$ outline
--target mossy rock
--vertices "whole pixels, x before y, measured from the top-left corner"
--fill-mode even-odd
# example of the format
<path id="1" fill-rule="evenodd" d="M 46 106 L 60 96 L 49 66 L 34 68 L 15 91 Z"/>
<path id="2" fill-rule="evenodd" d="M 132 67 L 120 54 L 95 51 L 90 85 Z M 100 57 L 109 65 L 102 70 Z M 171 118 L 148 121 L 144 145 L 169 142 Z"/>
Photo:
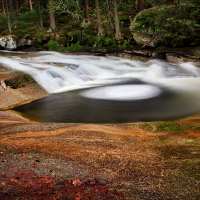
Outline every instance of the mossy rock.
<path id="1" fill-rule="evenodd" d="M 17 71 L 15 72 L 17 76 L 13 78 L 9 79 L 7 79 L 4 81 L 6 85 L 6 86 L 10 86 L 13 89 L 17 89 L 23 87 L 28 83 L 35 83 L 35 80 L 29 75 L 22 72 Z"/>

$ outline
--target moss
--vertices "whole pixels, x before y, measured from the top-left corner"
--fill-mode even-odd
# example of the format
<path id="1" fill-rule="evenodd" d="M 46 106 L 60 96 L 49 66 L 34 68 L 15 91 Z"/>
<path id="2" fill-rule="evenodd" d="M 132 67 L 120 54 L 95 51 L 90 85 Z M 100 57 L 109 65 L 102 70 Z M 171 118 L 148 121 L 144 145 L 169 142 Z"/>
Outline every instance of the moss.
<path id="1" fill-rule="evenodd" d="M 164 132 L 179 131 L 177 132 L 190 130 L 192 129 L 193 130 L 200 130 L 200 126 L 193 126 L 189 124 L 181 124 L 170 122 L 153 122 L 155 123 L 151 122 L 153 123 L 140 123 L 138 127 L 146 131 L 151 132 Z"/>
<path id="2" fill-rule="evenodd" d="M 146 131 L 151 132 L 154 130 L 153 125 L 149 123 L 143 123 L 139 125 L 139 129 L 140 128 Z"/>
<path id="3" fill-rule="evenodd" d="M 161 132 L 176 131 L 184 131 L 184 130 L 179 124 L 171 123 L 162 123 L 158 124 L 156 128 L 156 132 Z"/>
<path id="4" fill-rule="evenodd" d="M 15 71 L 16 77 L 10 79 L 6 79 L 5 82 L 6 85 L 11 87 L 12 89 L 16 89 L 22 87 L 26 86 L 25 85 L 25 83 L 32 83 L 36 81 L 31 77 L 31 76 L 20 71 Z"/>

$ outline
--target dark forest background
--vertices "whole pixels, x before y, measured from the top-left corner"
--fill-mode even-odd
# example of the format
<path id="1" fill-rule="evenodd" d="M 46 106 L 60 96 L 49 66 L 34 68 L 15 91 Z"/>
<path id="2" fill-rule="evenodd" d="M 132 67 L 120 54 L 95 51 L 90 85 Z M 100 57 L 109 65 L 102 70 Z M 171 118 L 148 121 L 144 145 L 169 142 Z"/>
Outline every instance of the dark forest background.
<path id="1" fill-rule="evenodd" d="M 92 0 L 0 0 L 0 32 L 1 36 L 10 35 L 17 40 L 23 39 L 37 40 L 37 47 L 44 47 L 50 50 L 63 51 L 85 51 L 90 48 L 105 48 L 118 51 L 133 47 L 137 44 L 132 35 L 135 32 L 148 34 L 151 38 L 158 37 L 162 38 L 161 46 L 179 47 L 186 46 L 196 46 L 200 44 L 200 0 L 177 0 L 173 1 L 169 0 Z"/>

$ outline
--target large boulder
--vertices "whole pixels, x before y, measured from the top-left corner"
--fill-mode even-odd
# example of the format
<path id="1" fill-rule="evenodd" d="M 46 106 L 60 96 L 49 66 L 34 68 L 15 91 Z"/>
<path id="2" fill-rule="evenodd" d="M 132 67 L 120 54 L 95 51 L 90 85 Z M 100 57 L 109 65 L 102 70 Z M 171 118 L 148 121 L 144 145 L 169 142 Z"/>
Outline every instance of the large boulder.
<path id="1" fill-rule="evenodd" d="M 30 39 L 21 38 L 17 44 L 18 47 L 29 46 L 33 46 L 37 44 L 37 39 L 36 38 Z"/>
<path id="2" fill-rule="evenodd" d="M 144 13 L 149 12 L 151 12 L 158 9 L 160 7 L 156 6 L 148 9 L 145 9 L 138 13 L 133 20 L 130 17 L 130 29 L 132 33 L 133 37 L 133 38 L 138 45 L 141 46 L 145 45 L 146 47 L 150 47 L 154 48 L 158 47 L 164 43 L 164 38 L 156 34 L 153 28 L 151 27 L 144 27 L 139 29 L 138 27 L 140 23 L 137 20 L 138 16 L 139 16 Z"/>
<path id="3" fill-rule="evenodd" d="M 27 39 L 23 38 L 16 40 L 15 37 L 14 37 L 10 35 L 2 37 L 0 39 L 0 49 L 3 50 L 16 50 L 22 47 L 27 46 L 33 46 L 37 44 L 37 39 L 35 38 L 31 39 Z"/>
<path id="4" fill-rule="evenodd" d="M 10 35 L 2 37 L 0 39 L 0 47 L 1 49 L 12 50 L 16 50 L 17 48 L 17 44 L 14 38 Z"/>
<path id="5" fill-rule="evenodd" d="M 159 46 L 161 42 L 159 38 L 157 37 L 152 38 L 149 34 L 145 33 L 138 32 L 134 32 L 132 33 L 133 37 L 133 38 L 139 46 L 144 46 L 142 45 L 148 44 L 145 46 L 150 47 L 151 47 L 155 48 Z"/>
<path id="6" fill-rule="evenodd" d="M 150 12 L 155 10 L 159 8 L 157 6 L 155 7 L 143 10 L 137 14 L 133 20 L 132 21 L 130 17 L 130 21 L 131 23 L 130 27 L 131 33 L 132 31 L 133 38 L 138 45 L 141 46 L 145 45 L 145 43 L 147 47 L 151 47 L 155 48 L 159 46 L 161 42 L 161 38 L 159 37 L 155 37 L 155 33 L 153 29 L 154 28 L 148 27 L 147 28 L 143 27 L 142 29 L 138 29 L 138 24 L 137 17 L 143 13 L 146 12 Z"/>

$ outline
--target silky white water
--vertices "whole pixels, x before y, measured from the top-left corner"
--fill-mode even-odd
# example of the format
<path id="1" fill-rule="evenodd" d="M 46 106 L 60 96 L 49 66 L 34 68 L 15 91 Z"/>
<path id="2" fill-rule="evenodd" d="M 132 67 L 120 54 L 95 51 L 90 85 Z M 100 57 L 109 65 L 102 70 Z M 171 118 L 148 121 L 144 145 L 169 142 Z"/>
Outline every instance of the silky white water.
<path id="1" fill-rule="evenodd" d="M 2 51 L 0 58 L 1 65 L 17 70 L 22 71 L 30 75 L 46 90 L 52 94 L 46 97 L 14 109 L 26 117 L 40 122 L 105 123 L 114 123 L 144 121 L 155 121 L 176 119 L 200 113 L 200 69 L 196 63 L 181 63 L 175 64 L 157 60 L 151 60 L 147 62 L 143 62 L 116 57 L 100 57 L 89 55 L 70 55 L 54 52 L 39 52 L 33 53 L 13 52 L 9 52 Z"/>
<path id="2" fill-rule="evenodd" d="M 143 62 L 115 57 L 100 57 L 89 55 L 68 55 L 55 52 L 21 53 L 23 52 L 8 52 L 14 55 L 7 57 L 2 52 L 2 56 L 0 56 L 0 63 L 4 66 L 19 70 L 31 75 L 42 87 L 50 93 L 62 92 L 82 88 L 86 88 L 115 82 L 117 79 L 136 78 L 150 82 L 167 85 L 174 85 L 174 87 L 180 87 L 192 86 L 193 90 L 197 89 L 200 85 L 199 81 L 200 69 L 193 63 L 181 63 L 177 64 L 165 62 L 157 60 L 152 60 L 147 62 Z M 145 93 L 148 88 L 136 88 L 135 86 L 134 91 L 138 90 Z M 113 90 L 112 94 L 116 96 Z"/>

